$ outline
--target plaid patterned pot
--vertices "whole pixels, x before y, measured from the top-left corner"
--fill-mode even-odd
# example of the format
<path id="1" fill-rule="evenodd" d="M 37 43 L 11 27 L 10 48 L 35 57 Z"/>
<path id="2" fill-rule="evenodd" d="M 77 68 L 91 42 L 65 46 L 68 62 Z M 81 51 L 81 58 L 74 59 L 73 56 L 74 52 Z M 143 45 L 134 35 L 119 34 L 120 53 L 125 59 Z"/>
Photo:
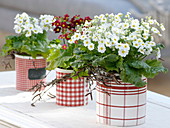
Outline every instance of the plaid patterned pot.
<path id="1" fill-rule="evenodd" d="M 15 55 L 15 62 L 16 78 L 16 89 L 19 90 L 26 91 L 41 81 L 45 81 L 45 79 L 43 79 L 45 75 L 46 71 L 45 69 L 46 65 L 46 60 L 42 57 L 38 57 L 35 59 L 34 59 L 31 57 L 27 56 Z"/>
<path id="2" fill-rule="evenodd" d="M 59 83 L 56 88 L 56 103 L 57 105 L 66 106 L 83 106 L 88 104 L 88 97 L 84 95 L 86 95 L 88 91 L 87 85 L 88 86 L 86 81 L 85 78 L 81 77 L 83 78 L 77 79 L 75 80 L 71 78 Z M 57 76 L 58 79 L 67 74 L 69 74 L 73 72 L 73 70 L 66 70 L 57 68 L 56 70 Z"/>
<path id="3" fill-rule="evenodd" d="M 121 80 L 121 85 L 119 85 L 115 82 L 113 82 L 109 83 L 111 87 L 107 87 L 105 86 L 101 83 L 97 83 L 96 106 L 96 108 L 97 122 L 108 125 L 120 126 L 122 127 L 129 126 L 133 126 L 142 124 L 145 122 L 146 108 L 146 93 L 147 89 L 145 85 L 145 87 L 137 87 L 133 85 L 128 83 L 123 83 Z M 147 81 L 146 77 L 143 81 Z"/>

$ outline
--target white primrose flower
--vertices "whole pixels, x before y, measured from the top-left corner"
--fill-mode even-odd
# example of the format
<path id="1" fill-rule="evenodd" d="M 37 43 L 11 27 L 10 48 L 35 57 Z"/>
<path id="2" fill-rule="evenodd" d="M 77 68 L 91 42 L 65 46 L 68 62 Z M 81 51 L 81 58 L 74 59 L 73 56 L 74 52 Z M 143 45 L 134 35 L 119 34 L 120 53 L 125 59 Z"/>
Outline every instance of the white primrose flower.
<path id="1" fill-rule="evenodd" d="M 149 20 L 147 21 L 152 25 L 155 23 L 153 19 L 151 19 Z"/>
<path id="2" fill-rule="evenodd" d="M 100 16 L 96 15 L 95 14 L 94 19 L 98 19 L 99 17 Z"/>
<path id="3" fill-rule="evenodd" d="M 136 29 L 136 33 L 141 33 L 145 30 L 146 30 L 144 26 L 140 26 Z"/>
<path id="4" fill-rule="evenodd" d="M 14 19 L 18 19 L 20 16 L 20 14 L 17 14 Z"/>
<path id="5" fill-rule="evenodd" d="M 104 14 L 100 14 L 99 17 L 99 19 L 101 19 L 105 18 L 105 15 Z"/>
<path id="6" fill-rule="evenodd" d="M 106 23 L 107 21 L 107 17 L 106 19 L 105 17 L 101 19 L 101 22 Z"/>
<path id="7" fill-rule="evenodd" d="M 141 37 L 145 40 L 147 40 L 149 36 L 148 34 L 143 34 L 143 37 Z"/>
<path id="8" fill-rule="evenodd" d="M 110 38 L 112 37 L 112 33 L 110 32 L 106 32 L 104 33 L 105 37 Z"/>
<path id="9" fill-rule="evenodd" d="M 24 20 L 19 18 L 20 19 L 17 19 L 13 22 L 18 25 L 22 25 L 24 22 Z"/>
<path id="10" fill-rule="evenodd" d="M 128 40 L 132 40 L 137 39 L 137 33 L 131 33 L 128 37 L 127 36 Z"/>
<path id="11" fill-rule="evenodd" d="M 126 57 L 128 55 L 129 51 L 125 49 L 119 49 L 118 54 L 122 57 Z"/>
<path id="12" fill-rule="evenodd" d="M 86 46 L 87 47 L 90 43 L 91 45 L 91 43 L 90 39 L 87 39 L 83 41 L 85 47 Z"/>
<path id="13" fill-rule="evenodd" d="M 68 43 L 73 44 L 74 42 L 74 40 L 72 38 L 68 40 Z"/>
<path id="14" fill-rule="evenodd" d="M 139 44 L 143 43 L 143 40 L 140 38 L 138 38 L 137 41 Z"/>
<path id="15" fill-rule="evenodd" d="M 132 39 L 127 36 L 122 36 L 122 39 L 125 41 L 131 40 Z"/>
<path id="16" fill-rule="evenodd" d="M 25 20 L 24 25 L 26 25 L 31 24 L 31 23 L 30 19 L 26 19 L 28 20 Z M 37 23 L 37 25 L 38 25 L 38 24 Z"/>
<path id="17" fill-rule="evenodd" d="M 36 28 L 34 28 L 33 31 L 33 33 L 37 34 L 38 32 L 39 34 L 39 30 Z"/>
<path id="18" fill-rule="evenodd" d="M 82 28 L 81 32 L 82 31 L 83 32 L 87 30 L 87 28 Z"/>
<path id="19" fill-rule="evenodd" d="M 118 42 L 111 41 L 111 45 L 114 46 L 116 46 Z"/>
<path id="20" fill-rule="evenodd" d="M 91 25 L 91 22 L 88 22 L 86 19 L 84 26 L 88 26 Z"/>
<path id="21" fill-rule="evenodd" d="M 109 39 L 105 39 L 105 44 L 107 47 L 111 47 L 112 45 L 111 41 Z"/>
<path id="22" fill-rule="evenodd" d="M 160 33 L 158 29 L 154 27 L 152 27 L 151 30 L 153 33 L 158 33 L 159 34 Z"/>
<path id="23" fill-rule="evenodd" d="M 25 29 L 28 30 L 33 31 L 34 27 L 32 24 L 29 24 L 25 26 Z"/>
<path id="24" fill-rule="evenodd" d="M 163 32 L 165 29 L 164 25 L 162 24 L 160 24 L 160 27 Z"/>
<path id="25" fill-rule="evenodd" d="M 160 26 L 160 24 L 156 21 L 158 20 L 154 19 L 155 24 L 158 26 Z"/>
<path id="26" fill-rule="evenodd" d="M 124 15 L 122 13 L 118 13 L 117 16 L 122 17 Z"/>
<path id="27" fill-rule="evenodd" d="M 73 36 L 75 40 L 79 40 L 81 38 L 81 34 L 79 33 L 75 33 Z"/>
<path id="28" fill-rule="evenodd" d="M 129 51 L 130 49 L 130 48 L 129 44 L 122 44 L 123 49 Z"/>
<path id="29" fill-rule="evenodd" d="M 30 24 L 26 25 L 21 26 L 23 27 L 23 32 L 30 31 L 31 31 L 29 28 L 29 26 Z M 33 30 L 33 29 L 32 28 L 32 30 Z"/>
<path id="30" fill-rule="evenodd" d="M 24 19 L 28 19 L 29 17 L 30 16 L 26 13 L 24 12 L 19 16 L 22 17 Z"/>
<path id="31" fill-rule="evenodd" d="M 114 42 L 117 43 L 118 43 L 119 37 L 115 35 L 110 39 Z"/>
<path id="32" fill-rule="evenodd" d="M 137 19 L 135 19 L 131 21 L 131 26 L 130 24 L 131 28 L 136 29 L 138 29 L 139 25 L 139 20 Z"/>
<path id="33" fill-rule="evenodd" d="M 122 29 L 126 29 L 129 28 L 129 24 L 127 23 L 123 23 L 122 27 L 124 28 Z"/>
<path id="34" fill-rule="evenodd" d="M 100 38 L 96 35 L 98 34 L 94 34 L 92 37 L 92 41 L 94 41 L 98 42 L 98 38 Z"/>
<path id="35" fill-rule="evenodd" d="M 30 30 L 27 30 L 26 34 L 25 35 L 26 37 L 30 37 L 32 34 Z"/>
<path id="36" fill-rule="evenodd" d="M 142 42 L 140 43 L 140 47 L 141 47 L 145 48 L 146 46 L 144 42 Z"/>
<path id="37" fill-rule="evenodd" d="M 121 43 L 117 43 L 115 46 L 116 49 L 123 49 L 123 44 Z"/>
<path id="38" fill-rule="evenodd" d="M 156 44 L 156 43 L 152 41 L 149 42 L 149 43 L 152 47 L 157 45 Z"/>
<path id="39" fill-rule="evenodd" d="M 133 43 L 133 47 L 137 48 L 141 47 L 140 46 L 139 42 L 135 41 Z"/>
<path id="40" fill-rule="evenodd" d="M 81 35 L 80 39 L 83 40 L 84 40 L 88 37 L 87 36 L 83 34 L 84 35 Z"/>
<path id="41" fill-rule="evenodd" d="M 20 26 L 16 25 L 15 24 L 14 29 L 17 34 L 20 34 L 22 30 L 22 28 Z"/>
<path id="42" fill-rule="evenodd" d="M 35 25 L 38 25 L 39 24 L 39 20 L 37 18 L 33 18 L 32 20 Z M 28 18 L 26 25 L 27 24 L 31 21 L 29 19 Z"/>
<path id="43" fill-rule="evenodd" d="M 138 49 L 138 53 L 139 52 L 143 54 L 145 54 L 146 49 L 143 48 L 145 47 L 141 47 Z"/>
<path id="44" fill-rule="evenodd" d="M 150 24 L 147 22 L 143 22 L 142 25 L 148 29 L 150 29 Z"/>
<path id="45" fill-rule="evenodd" d="M 39 33 L 43 33 L 43 31 L 41 27 L 37 25 L 36 24 L 33 30 L 34 33 L 37 34 Z"/>
<path id="46" fill-rule="evenodd" d="M 108 15 L 110 16 L 108 17 L 113 18 L 114 16 L 114 14 L 112 13 Z"/>
<path id="47" fill-rule="evenodd" d="M 145 52 L 146 55 L 150 55 L 153 49 L 150 47 L 151 48 L 147 48 Z"/>
<path id="48" fill-rule="evenodd" d="M 145 44 L 145 48 L 149 49 L 152 48 L 151 44 L 148 40 Z"/>
<path id="49" fill-rule="evenodd" d="M 91 43 L 88 45 L 88 48 L 91 52 L 94 48 L 94 45 L 95 44 Z"/>
<path id="50" fill-rule="evenodd" d="M 121 18 L 120 17 L 121 13 L 120 15 L 118 14 L 114 16 L 115 20 L 115 22 L 119 23 L 120 21 L 121 23 Z"/>
<path id="51" fill-rule="evenodd" d="M 72 35 L 71 39 L 68 40 L 68 43 L 72 44 L 76 41 L 73 37 Z"/>
<path id="52" fill-rule="evenodd" d="M 98 45 L 98 52 L 103 53 L 106 51 L 106 47 L 103 45 Z"/>
<path id="53" fill-rule="evenodd" d="M 100 39 L 98 43 L 100 44 L 98 45 L 104 45 L 105 43 L 105 39 Z"/>
<path id="54" fill-rule="evenodd" d="M 126 12 L 128 13 L 124 16 L 127 18 L 130 18 L 131 13 L 130 12 Z"/>

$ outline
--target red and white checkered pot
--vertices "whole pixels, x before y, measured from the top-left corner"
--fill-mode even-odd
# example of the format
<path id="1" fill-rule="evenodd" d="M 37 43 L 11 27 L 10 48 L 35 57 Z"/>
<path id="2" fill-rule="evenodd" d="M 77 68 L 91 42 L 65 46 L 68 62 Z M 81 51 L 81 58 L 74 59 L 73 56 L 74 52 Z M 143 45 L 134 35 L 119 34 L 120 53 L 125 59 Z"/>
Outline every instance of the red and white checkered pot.
<path id="1" fill-rule="evenodd" d="M 104 84 L 98 82 L 96 90 L 97 90 L 96 99 L 96 108 L 97 122 L 100 123 L 107 125 L 111 125 L 124 127 L 129 126 L 134 126 L 142 124 L 145 122 L 146 108 L 146 94 L 147 90 L 146 86 L 144 87 L 137 87 L 131 84 L 120 81 L 122 85 L 118 85 L 116 82 L 112 82 L 108 84 L 112 87 L 107 87 L 103 85 Z M 146 77 L 142 80 L 147 81 Z"/>
<path id="2" fill-rule="evenodd" d="M 45 82 L 45 79 L 42 79 L 30 80 L 29 75 L 29 71 L 30 69 L 41 68 L 45 68 L 46 66 L 46 60 L 42 57 L 38 57 L 35 59 L 29 56 L 15 55 L 15 62 L 16 78 L 16 88 L 17 90 L 26 91 L 28 90 L 41 81 Z"/>
<path id="3" fill-rule="evenodd" d="M 83 106 L 88 104 L 88 98 L 89 97 L 85 96 L 88 92 L 88 85 L 86 79 L 83 77 L 80 78 L 75 80 L 71 78 L 70 78 L 65 81 L 60 82 L 56 87 L 56 103 L 57 105 L 66 106 Z M 67 74 L 69 74 L 73 72 L 73 70 L 66 70 L 58 68 L 56 69 L 57 79 L 59 79 Z"/>

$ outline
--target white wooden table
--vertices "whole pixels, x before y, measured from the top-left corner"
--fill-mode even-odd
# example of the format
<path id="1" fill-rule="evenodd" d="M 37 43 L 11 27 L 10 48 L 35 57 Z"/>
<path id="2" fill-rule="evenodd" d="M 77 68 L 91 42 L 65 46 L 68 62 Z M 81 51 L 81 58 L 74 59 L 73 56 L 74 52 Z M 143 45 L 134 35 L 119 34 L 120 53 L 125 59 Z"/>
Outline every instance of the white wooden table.
<path id="1" fill-rule="evenodd" d="M 19 91 L 15 89 L 15 71 L 10 71 L 6 72 L 0 72 L 0 120 L 5 121 L 19 127 L 24 128 L 114 128 L 114 126 L 109 126 L 98 124 L 96 123 L 95 106 L 95 99 L 92 101 L 89 100 L 89 104 L 87 106 L 79 107 L 67 107 L 59 106 L 55 104 L 55 99 L 49 99 L 45 101 L 42 101 L 36 104 L 36 107 L 32 107 L 31 105 L 32 92 L 27 92 Z M 133 128 L 170 128 L 170 98 L 150 91 L 148 91 L 147 98 L 147 110 L 146 123 L 142 125 L 138 126 L 134 126 Z M 48 80 L 53 79 L 55 76 L 54 72 L 49 74 Z M 51 91 L 55 93 L 55 87 Z M 95 91 L 94 94 L 95 97 Z"/>

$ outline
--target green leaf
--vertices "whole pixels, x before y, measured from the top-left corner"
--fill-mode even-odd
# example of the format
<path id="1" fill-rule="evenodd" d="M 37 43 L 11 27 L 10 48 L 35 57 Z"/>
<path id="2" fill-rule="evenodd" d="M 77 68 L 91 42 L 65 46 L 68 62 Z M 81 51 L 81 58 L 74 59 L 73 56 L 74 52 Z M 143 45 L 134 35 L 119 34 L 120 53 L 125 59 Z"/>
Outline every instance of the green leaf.
<path id="1" fill-rule="evenodd" d="M 13 47 L 16 49 L 20 49 L 23 45 L 23 43 L 18 41 L 17 42 L 13 42 Z"/>
<path id="2" fill-rule="evenodd" d="M 128 64 L 124 64 L 124 70 L 122 70 L 120 74 L 120 78 L 125 82 L 127 82 L 133 84 L 138 87 L 142 87 L 142 86 L 146 85 L 146 81 L 145 83 L 142 79 L 142 76 L 140 72 L 134 68 L 129 66 Z"/>
<path id="3" fill-rule="evenodd" d="M 160 43 L 159 43 L 155 45 L 157 46 L 156 47 L 161 49 L 165 48 L 164 44 Z"/>
<path id="4" fill-rule="evenodd" d="M 75 69 L 83 68 L 85 63 L 84 61 L 75 60 L 75 61 L 70 63 L 71 66 Z"/>
<path id="5" fill-rule="evenodd" d="M 142 61 L 132 61 L 134 62 L 130 62 L 129 65 L 134 68 L 139 69 L 143 69 L 141 68 L 146 69 L 150 67 L 147 63 L 146 63 Z"/>
<path id="6" fill-rule="evenodd" d="M 60 54 L 60 50 L 58 49 L 54 49 L 56 50 L 52 51 L 50 55 L 47 59 L 47 61 L 55 61 L 56 57 L 57 59 Z"/>
<path id="7" fill-rule="evenodd" d="M 153 60 L 149 59 L 149 60 L 144 61 L 147 62 L 145 63 L 152 67 L 157 67 L 162 66 L 162 65 L 161 61 L 155 59 Z"/>
<path id="8" fill-rule="evenodd" d="M 89 61 L 94 59 L 94 55 L 86 54 L 82 54 L 80 57 L 84 60 L 88 60 Z"/>
<path id="9" fill-rule="evenodd" d="M 113 54 L 110 54 L 104 57 L 105 61 L 112 62 L 114 62 L 118 60 L 119 59 L 117 55 Z"/>
<path id="10" fill-rule="evenodd" d="M 168 69 L 163 66 L 161 62 L 162 61 L 156 60 L 146 60 L 146 63 L 151 67 L 149 69 L 145 70 L 142 72 L 145 77 L 149 78 L 153 78 L 161 72 L 165 73 L 168 72 Z"/>

